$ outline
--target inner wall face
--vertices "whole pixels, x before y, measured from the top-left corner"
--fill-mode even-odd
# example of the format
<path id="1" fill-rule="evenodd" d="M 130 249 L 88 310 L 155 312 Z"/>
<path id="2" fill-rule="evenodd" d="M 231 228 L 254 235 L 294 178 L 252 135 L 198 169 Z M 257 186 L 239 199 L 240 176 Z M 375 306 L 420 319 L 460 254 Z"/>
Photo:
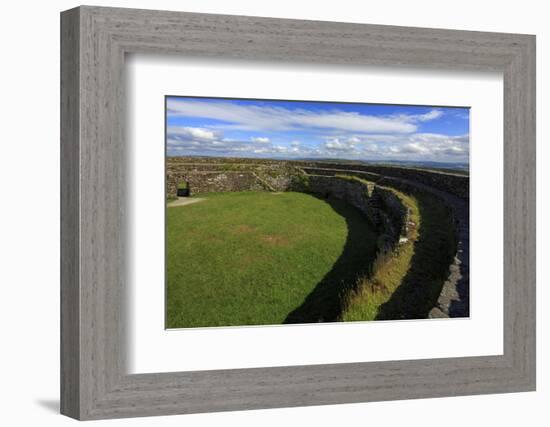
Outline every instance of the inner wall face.
<path id="1" fill-rule="evenodd" d="M 354 321 L 469 317 L 469 107 L 454 107 L 171 96 L 165 96 L 166 153 L 166 328 L 291 324 Z"/>

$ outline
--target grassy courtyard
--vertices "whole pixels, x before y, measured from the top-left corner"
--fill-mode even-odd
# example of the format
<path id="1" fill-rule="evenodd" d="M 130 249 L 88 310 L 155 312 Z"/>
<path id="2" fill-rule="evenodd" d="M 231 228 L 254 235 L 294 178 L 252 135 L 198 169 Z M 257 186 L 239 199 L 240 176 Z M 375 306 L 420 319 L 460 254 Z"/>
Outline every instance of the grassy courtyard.
<path id="1" fill-rule="evenodd" d="M 335 200 L 327 201 L 302 193 L 241 192 L 200 195 L 206 200 L 189 205 L 170 208 L 166 212 L 167 304 L 166 327 L 172 328 L 317 322 L 338 320 L 347 294 L 357 284 L 357 279 L 370 273 L 376 249 L 376 234 L 359 211 L 343 202 Z"/>

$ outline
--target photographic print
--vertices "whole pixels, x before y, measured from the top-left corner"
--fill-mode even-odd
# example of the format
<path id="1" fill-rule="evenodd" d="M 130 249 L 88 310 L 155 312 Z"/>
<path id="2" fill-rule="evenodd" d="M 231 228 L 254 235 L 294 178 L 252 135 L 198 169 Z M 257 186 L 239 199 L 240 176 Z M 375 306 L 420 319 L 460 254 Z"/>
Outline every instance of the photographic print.
<path id="1" fill-rule="evenodd" d="M 400 105 L 335 102 L 165 96 L 166 155 L 166 328 L 214 327 L 469 317 L 469 176 L 470 112 L 469 107 Z"/>

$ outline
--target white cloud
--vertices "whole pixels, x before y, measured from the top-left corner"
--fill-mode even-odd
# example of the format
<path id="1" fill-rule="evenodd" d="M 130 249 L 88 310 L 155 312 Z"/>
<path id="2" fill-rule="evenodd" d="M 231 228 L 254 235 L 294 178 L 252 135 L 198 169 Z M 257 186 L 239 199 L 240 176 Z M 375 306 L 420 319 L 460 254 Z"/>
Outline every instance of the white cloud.
<path id="1" fill-rule="evenodd" d="M 429 112 L 424 114 L 414 116 L 416 121 L 417 120 L 423 122 L 436 119 L 442 116 L 443 112 L 440 110 L 433 110 Z"/>
<path id="2" fill-rule="evenodd" d="M 270 142 L 270 139 L 266 137 L 251 137 L 251 141 L 257 143 L 265 144 Z"/>
<path id="3" fill-rule="evenodd" d="M 395 151 L 397 152 L 410 154 L 429 153 L 429 149 L 425 146 L 417 142 L 412 142 L 414 143 L 409 143 L 405 144 L 400 148 Z"/>
<path id="4" fill-rule="evenodd" d="M 347 141 L 341 141 L 340 139 L 336 138 L 331 138 L 331 139 L 326 142 L 325 142 L 324 146 L 327 150 L 332 151 L 352 151 L 354 146 Z"/>
<path id="5" fill-rule="evenodd" d="M 389 116 L 375 116 L 334 109 L 330 111 L 315 111 L 297 108 L 293 109 L 273 106 L 251 105 L 241 105 L 224 102 L 193 100 L 181 99 L 168 99 L 167 107 L 168 115 L 172 117 L 183 116 L 217 120 L 227 122 L 219 127 L 226 129 L 259 131 L 264 130 L 277 131 L 303 129 L 330 129 L 348 132 L 367 133 L 414 133 L 417 129 L 416 123 L 436 119 L 443 113 L 439 110 L 433 110 L 425 114 L 417 115 L 405 114 Z"/>
<path id="6" fill-rule="evenodd" d="M 255 143 L 249 140 L 242 141 L 222 138 L 211 140 L 199 140 L 191 138 L 174 137 L 168 133 L 168 155 L 201 155 L 246 157 L 250 156 L 269 157 L 304 158 L 340 158 L 376 160 L 380 159 L 415 160 L 468 161 L 468 152 L 467 135 L 455 137 L 437 134 L 422 134 L 404 135 L 400 138 L 394 138 L 389 142 L 374 142 L 373 138 L 345 137 L 334 137 L 328 138 L 320 144 L 313 145 L 297 144 L 290 144 Z M 360 138 L 359 142 L 354 138 Z"/>
<path id="7" fill-rule="evenodd" d="M 404 160 L 462 160 L 467 161 L 469 152 L 469 135 L 451 136 L 432 133 L 415 133 L 417 134 L 395 135 L 344 135 L 327 137 L 321 147 L 325 150 L 324 155 L 343 155 L 366 159 L 386 158 Z"/>
<path id="8" fill-rule="evenodd" d="M 220 137 L 221 133 L 219 131 L 215 131 L 208 129 L 203 128 L 187 127 L 177 127 L 168 127 L 167 132 L 170 136 L 185 138 L 207 141 L 212 141 Z"/>
<path id="9" fill-rule="evenodd" d="M 168 103 L 169 115 L 186 115 L 208 119 L 225 120 L 227 124 L 220 127 L 205 124 L 201 127 L 171 126 L 167 127 L 167 150 L 169 155 L 201 155 L 245 157 L 249 156 L 301 158 L 337 158 L 414 160 L 467 161 L 469 153 L 469 134 L 452 136 L 436 133 L 416 132 L 416 123 L 441 117 L 442 111 L 435 109 L 425 114 L 376 117 L 334 110 L 318 112 L 269 106 L 247 106 L 199 101 L 176 100 Z M 282 129 L 305 129 L 309 132 L 306 141 L 293 140 L 275 143 L 259 132 L 269 130 L 274 131 Z M 240 140 L 227 138 L 224 134 L 224 129 L 254 128 L 253 136 L 247 135 Z"/>
<path id="10" fill-rule="evenodd" d="M 464 161 L 468 160 L 469 150 L 469 135 L 451 136 L 441 134 L 425 133 L 420 134 L 414 134 L 400 140 L 396 139 L 390 147 L 389 151 L 393 155 L 401 156 L 406 155 L 410 156 L 418 155 L 418 159 L 425 158 L 423 159 L 441 160 L 447 158 L 455 158 L 460 157 Z"/>
<path id="11" fill-rule="evenodd" d="M 392 118 L 401 120 L 406 123 L 411 123 L 424 122 L 440 118 L 443 114 L 442 110 L 435 109 L 426 113 L 420 114 L 398 114 L 390 116 Z"/>
<path id="12" fill-rule="evenodd" d="M 400 133 L 408 133 L 416 131 L 416 126 L 401 119 L 387 118 L 363 115 L 358 113 L 350 112 L 318 113 L 313 113 L 307 112 L 296 117 L 294 121 L 300 125 L 309 128 L 318 128 L 339 129 L 349 131 L 369 133 L 377 132 Z"/>

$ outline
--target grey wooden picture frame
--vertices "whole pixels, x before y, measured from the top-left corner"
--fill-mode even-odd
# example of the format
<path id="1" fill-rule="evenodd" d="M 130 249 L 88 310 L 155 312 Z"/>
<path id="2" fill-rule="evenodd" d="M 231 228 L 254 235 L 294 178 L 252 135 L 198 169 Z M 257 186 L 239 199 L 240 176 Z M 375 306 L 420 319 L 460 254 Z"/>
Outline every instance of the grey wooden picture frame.
<path id="1" fill-rule="evenodd" d="M 526 391 L 535 389 L 535 36 L 525 35 L 401 27 L 82 6 L 61 13 L 61 413 L 80 420 L 237 410 Z M 125 290 L 126 264 L 125 185 L 126 176 L 124 60 L 127 53 L 157 53 L 199 57 L 267 60 L 317 64 L 407 66 L 455 70 L 490 70 L 504 73 L 504 328 L 503 355 L 436 359 L 145 374 L 126 374 Z"/>

